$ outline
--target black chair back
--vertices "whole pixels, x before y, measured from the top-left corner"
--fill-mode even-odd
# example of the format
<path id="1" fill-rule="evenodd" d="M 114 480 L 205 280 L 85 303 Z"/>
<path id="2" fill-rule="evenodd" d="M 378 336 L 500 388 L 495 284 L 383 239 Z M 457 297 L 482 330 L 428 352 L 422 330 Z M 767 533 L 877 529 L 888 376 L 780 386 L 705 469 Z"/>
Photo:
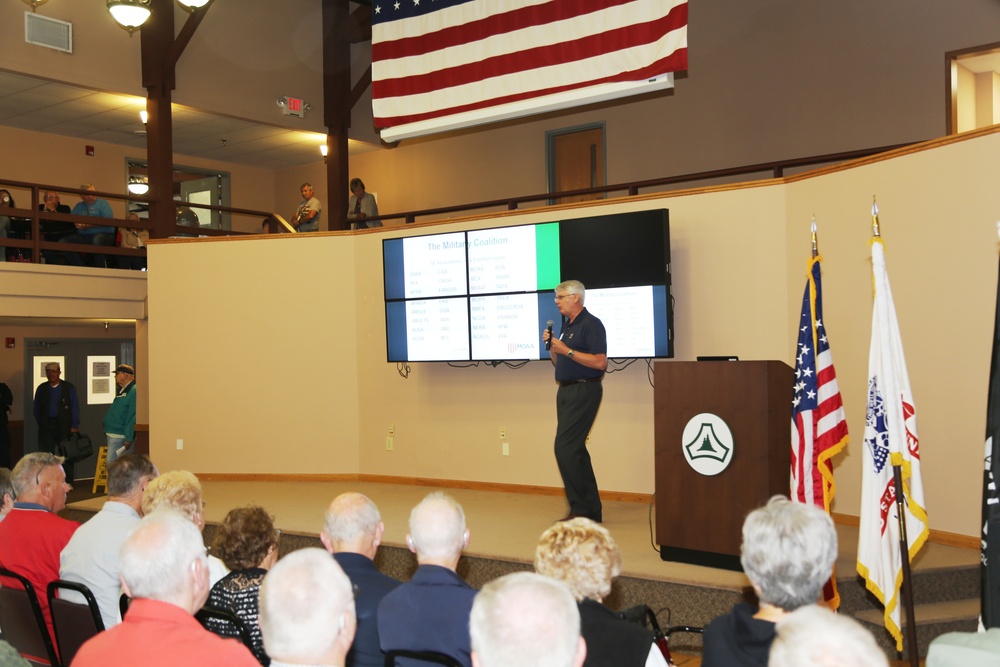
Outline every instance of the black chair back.
<path id="1" fill-rule="evenodd" d="M 398 649 L 387 651 L 384 663 L 384 667 L 396 667 L 396 658 L 405 658 L 431 664 L 444 665 L 447 667 L 462 667 L 462 664 L 456 659 L 446 654 L 430 651 L 417 651 Z"/>
<path id="2" fill-rule="evenodd" d="M 203 606 L 195 615 L 198 621 L 208 630 L 217 634 L 218 624 L 226 625 L 234 629 L 245 646 L 253 652 L 253 641 L 249 630 L 243 620 L 230 611 L 226 609 L 217 608 L 209 606 Z M 209 619 L 216 621 L 216 624 L 209 622 Z M 232 637 L 231 633 L 223 636 Z"/>
<path id="3" fill-rule="evenodd" d="M 63 664 L 69 665 L 82 645 L 89 639 L 105 629 L 104 623 L 96 599 L 86 585 L 59 579 L 49 583 L 47 593 L 59 654 Z M 71 590 L 83 595 L 87 603 L 78 603 L 59 598 L 59 590 Z"/>
<path id="4" fill-rule="evenodd" d="M 0 568 L 0 577 L 18 582 L 19 586 L 11 586 L 6 581 L 0 589 L 0 631 L 8 642 L 23 656 L 33 662 L 40 664 L 49 664 L 55 667 L 59 667 L 60 663 L 32 584 L 25 577 L 4 568 Z"/>
<path id="5" fill-rule="evenodd" d="M 123 620 L 127 611 L 129 607 L 131 599 L 123 592 L 119 599 L 119 605 L 120 615 Z"/>

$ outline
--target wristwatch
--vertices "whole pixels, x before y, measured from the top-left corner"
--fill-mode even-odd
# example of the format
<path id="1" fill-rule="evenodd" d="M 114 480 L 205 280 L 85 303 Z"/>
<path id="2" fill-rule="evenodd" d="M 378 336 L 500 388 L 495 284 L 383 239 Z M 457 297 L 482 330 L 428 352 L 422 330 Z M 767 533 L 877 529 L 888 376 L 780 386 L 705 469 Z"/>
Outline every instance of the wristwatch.
<path id="1" fill-rule="evenodd" d="M 570 349 L 567 354 L 568 358 L 573 358 L 573 357 L 575 354 L 575 350 Z"/>

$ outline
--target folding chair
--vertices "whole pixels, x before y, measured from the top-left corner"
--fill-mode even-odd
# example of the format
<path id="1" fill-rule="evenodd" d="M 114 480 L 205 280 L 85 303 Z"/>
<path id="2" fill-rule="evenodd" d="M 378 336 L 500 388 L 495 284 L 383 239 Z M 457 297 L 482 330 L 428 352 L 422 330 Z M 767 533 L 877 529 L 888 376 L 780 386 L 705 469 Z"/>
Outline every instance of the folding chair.
<path id="1" fill-rule="evenodd" d="M 48 584 L 47 593 L 59 654 L 63 664 L 69 665 L 82 645 L 89 639 L 105 629 L 104 623 L 96 599 L 88 587 L 82 584 L 63 580 L 56 580 Z M 72 590 L 82 595 L 87 600 L 85 604 L 69 601 L 58 597 L 59 590 Z"/>
<path id="2" fill-rule="evenodd" d="M 230 638 L 231 634 L 222 635 L 219 631 L 219 625 L 233 627 L 244 645 L 253 652 L 253 641 L 249 630 L 243 620 L 227 609 L 223 609 L 207 606 L 203 606 L 195 615 L 196 619 L 209 631 Z"/>
<path id="3" fill-rule="evenodd" d="M 444 665 L 447 667 L 462 667 L 461 663 L 456 659 L 448 655 L 431 651 L 415 651 L 399 649 L 395 649 L 387 652 L 383 667 L 396 667 L 396 658 L 406 658 L 432 664 Z"/>
<path id="4" fill-rule="evenodd" d="M 21 587 L 4 585 L 0 589 L 0 630 L 5 638 L 20 654 L 33 663 L 55 667 L 59 667 L 60 663 L 32 584 L 25 577 L 4 568 L 0 568 L 0 576 L 17 582 Z"/>

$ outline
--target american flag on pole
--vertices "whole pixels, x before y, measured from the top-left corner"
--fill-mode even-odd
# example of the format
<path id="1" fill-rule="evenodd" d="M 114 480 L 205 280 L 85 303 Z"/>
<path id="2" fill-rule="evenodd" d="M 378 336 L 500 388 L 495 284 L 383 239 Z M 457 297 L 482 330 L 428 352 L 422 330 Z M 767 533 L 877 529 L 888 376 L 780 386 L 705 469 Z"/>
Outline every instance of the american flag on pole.
<path id="1" fill-rule="evenodd" d="M 374 120 L 384 140 L 390 141 L 673 87 L 673 72 L 687 70 L 687 1 L 679 0 L 374 0 L 372 7 L 372 87 Z"/>
<path id="2" fill-rule="evenodd" d="M 893 477 L 893 466 L 899 465 L 902 473 L 906 533 L 909 541 L 907 556 L 911 561 L 927 539 L 929 531 L 921 479 L 919 446 L 914 402 L 908 378 L 901 339 L 887 273 L 882 239 L 876 235 L 872 242 L 872 259 L 874 300 L 870 354 L 867 411 L 862 460 L 863 475 L 857 568 L 868 588 L 883 604 L 885 626 L 896 640 L 897 650 L 901 651 L 903 646 L 900 617 L 900 588 L 902 581 L 902 561 L 896 492 Z M 873 215 L 877 222 L 877 207 L 873 207 Z"/>
<path id="3" fill-rule="evenodd" d="M 821 279 L 821 257 L 817 255 L 810 260 L 808 278 L 802 302 L 795 369 L 796 382 L 794 390 L 791 431 L 791 499 L 814 505 L 829 513 L 835 490 L 831 459 L 846 446 L 849 438 L 846 420 L 829 343 L 823 321 Z M 836 589 L 835 578 L 831 578 L 824 590 L 824 599 L 830 607 L 836 609 L 839 605 L 839 596 Z"/>

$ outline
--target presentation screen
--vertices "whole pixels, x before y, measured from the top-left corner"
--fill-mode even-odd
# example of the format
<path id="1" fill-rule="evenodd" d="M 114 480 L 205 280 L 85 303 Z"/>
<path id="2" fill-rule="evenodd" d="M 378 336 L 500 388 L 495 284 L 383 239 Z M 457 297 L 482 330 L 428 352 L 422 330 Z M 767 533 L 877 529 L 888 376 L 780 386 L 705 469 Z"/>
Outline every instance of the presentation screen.
<path id="1" fill-rule="evenodd" d="M 667 209 L 643 211 L 517 226 L 415 236 L 383 240 L 383 264 L 388 362 L 445 361 L 508 361 L 549 359 L 541 334 L 550 319 L 557 337 L 563 324 L 554 299 L 556 286 L 564 280 L 579 280 L 586 286 L 585 307 L 605 324 L 609 358 L 671 358 L 674 353 L 670 274 L 669 215 Z"/>

